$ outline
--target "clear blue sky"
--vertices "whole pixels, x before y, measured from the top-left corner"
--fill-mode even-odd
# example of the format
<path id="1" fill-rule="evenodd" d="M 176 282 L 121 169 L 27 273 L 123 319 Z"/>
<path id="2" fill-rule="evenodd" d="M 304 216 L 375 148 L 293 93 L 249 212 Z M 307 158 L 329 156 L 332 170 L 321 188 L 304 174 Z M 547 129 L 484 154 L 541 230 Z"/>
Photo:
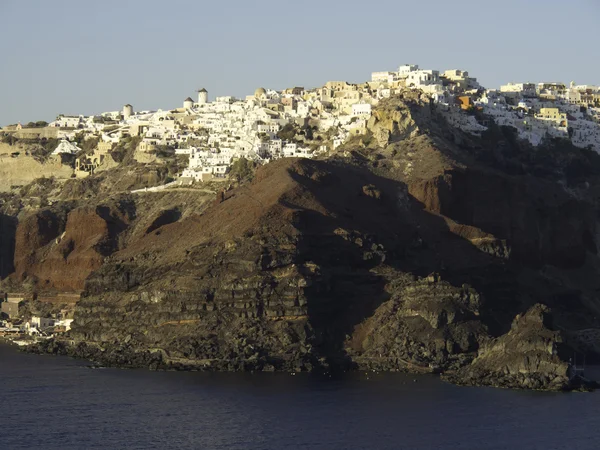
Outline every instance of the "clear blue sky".
<path id="1" fill-rule="evenodd" d="M 51 120 L 58 114 L 92 114 L 119 109 L 128 102 L 137 110 L 177 107 L 200 86 L 208 89 L 211 100 L 216 95 L 248 95 L 259 86 L 279 89 L 296 85 L 315 88 L 329 80 L 367 81 L 372 71 L 394 70 L 402 63 L 418 63 L 422 68 L 467 70 L 488 88 L 507 82 L 553 80 L 592 84 L 600 84 L 600 0 L 424 0 L 332 1 L 232 0 L 226 1 L 186 0 L 0 0 L 0 125 L 37 120 Z"/>

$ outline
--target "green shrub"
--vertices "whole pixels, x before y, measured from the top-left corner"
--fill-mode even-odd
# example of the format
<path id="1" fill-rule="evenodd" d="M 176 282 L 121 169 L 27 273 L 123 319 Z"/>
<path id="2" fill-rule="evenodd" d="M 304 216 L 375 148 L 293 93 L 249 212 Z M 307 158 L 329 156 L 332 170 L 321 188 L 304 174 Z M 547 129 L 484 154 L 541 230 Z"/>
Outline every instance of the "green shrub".
<path id="1" fill-rule="evenodd" d="M 233 163 L 231 169 L 230 174 L 230 178 L 240 182 L 247 180 L 251 180 L 253 178 L 256 167 L 255 163 L 244 158 L 240 158 Z"/>

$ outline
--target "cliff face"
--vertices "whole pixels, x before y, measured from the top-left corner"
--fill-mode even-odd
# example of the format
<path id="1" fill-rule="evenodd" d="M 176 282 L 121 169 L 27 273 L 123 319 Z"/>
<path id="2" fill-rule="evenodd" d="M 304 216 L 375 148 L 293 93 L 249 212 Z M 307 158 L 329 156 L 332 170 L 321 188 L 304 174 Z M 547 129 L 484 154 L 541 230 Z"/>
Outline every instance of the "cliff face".
<path id="1" fill-rule="evenodd" d="M 198 214 L 161 226 L 159 218 L 88 277 L 70 337 L 80 344 L 61 350 L 109 364 L 158 367 L 180 367 L 225 370 L 306 370 L 344 367 L 381 370 L 452 371 L 468 366 L 498 333 L 506 333 L 521 304 L 516 295 L 541 295 L 537 288 L 523 285 L 509 255 L 483 251 L 479 240 L 493 241 L 493 235 L 422 209 L 421 203 L 407 196 L 408 188 L 403 184 L 345 164 L 303 160 L 283 160 L 261 168 L 252 184 L 227 193 L 227 199 Z M 565 388 L 569 382 L 558 383 L 548 368 L 546 388 Z M 562 372 L 563 365 L 552 365 L 557 357 L 548 353 L 550 367 Z M 525 355 L 515 351 L 514 361 Z"/>
<path id="2" fill-rule="evenodd" d="M 0 143 L 0 192 L 9 192 L 13 186 L 20 186 L 25 185 L 40 177 L 54 177 L 65 180 L 70 178 L 73 173 L 73 169 L 66 165 L 62 165 L 59 161 L 52 159 L 44 163 L 37 161 L 33 156 L 29 155 L 27 147 L 18 145 L 12 146 L 4 143 Z"/>
<path id="3" fill-rule="evenodd" d="M 117 239 L 120 232 L 124 230 L 131 217 L 117 207 L 87 207 L 83 206 L 69 211 L 55 211 L 47 209 L 29 216 L 19 224 L 16 235 L 15 254 L 15 276 L 22 281 L 28 278 L 35 280 L 38 288 L 62 291 L 72 291 L 81 290 L 84 282 L 91 272 L 97 269 L 102 265 L 104 258 L 117 248 Z"/>
<path id="4" fill-rule="evenodd" d="M 17 224 L 17 220 L 9 215 L 0 212 L 0 279 L 4 278 L 14 271 L 14 260 L 15 240 L 15 236 Z"/>
<path id="5" fill-rule="evenodd" d="M 493 173 L 466 169 L 448 171 L 432 179 L 418 180 L 409 185 L 409 193 L 422 203 L 427 210 L 450 218 L 459 223 L 474 226 L 510 243 L 512 259 L 537 268 L 549 264 L 563 268 L 578 268 L 585 262 L 587 252 L 597 254 L 595 239 L 596 219 L 592 204 L 575 198 L 556 184 L 542 180 L 533 181 L 524 178 L 504 176 Z"/>
<path id="6" fill-rule="evenodd" d="M 299 369 L 328 364 L 328 359 L 345 365 L 344 336 L 383 296 L 383 278 L 369 271 L 385 259 L 382 241 L 394 239 L 395 247 L 412 239 L 410 232 L 404 237 L 394 228 L 403 221 L 392 200 L 378 199 L 364 193 L 363 186 L 371 185 L 362 173 L 329 166 L 322 162 L 285 160 L 261 168 L 252 184 L 231 192 L 225 201 L 214 205 L 203 214 L 155 229 L 120 252 L 86 281 L 86 296 L 80 303 L 72 336 L 85 341 L 126 343 L 129 349 L 159 348 L 165 361 L 222 368 Z M 140 330 L 139 322 L 148 326 Z"/>
<path id="7" fill-rule="evenodd" d="M 598 179 L 596 172 L 570 172 L 567 180 L 552 162 L 530 163 L 520 152 L 509 157 L 503 141 L 491 143 L 457 134 L 438 120 L 435 110 L 414 100 L 400 104 L 384 103 L 368 124 L 377 145 L 342 149 L 347 156 L 335 156 L 326 161 L 285 159 L 260 167 L 252 182 L 225 193 L 224 200 L 197 207 L 167 194 L 158 202 L 114 201 L 70 209 L 62 215 L 54 209 L 39 212 L 18 224 L 16 274 L 59 289 L 84 288 L 69 338 L 75 343 L 50 342 L 51 350 L 94 359 L 105 364 L 233 370 L 303 370 L 345 368 L 447 372 L 457 382 L 554 389 L 568 388 L 571 382 L 558 347 L 584 350 L 599 347 L 573 339 L 579 330 L 600 329 L 596 278 L 583 275 L 596 272 L 597 207 L 591 194 Z M 572 153 L 575 163 L 587 156 Z"/>

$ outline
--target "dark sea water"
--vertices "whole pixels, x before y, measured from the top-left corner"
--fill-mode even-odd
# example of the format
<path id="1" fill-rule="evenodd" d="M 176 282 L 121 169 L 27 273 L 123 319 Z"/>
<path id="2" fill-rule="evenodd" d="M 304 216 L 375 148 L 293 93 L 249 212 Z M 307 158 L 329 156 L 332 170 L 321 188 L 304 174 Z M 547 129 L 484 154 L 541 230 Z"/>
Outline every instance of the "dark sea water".
<path id="1" fill-rule="evenodd" d="M 0 343 L 0 449 L 286 449 L 600 449 L 600 393 L 546 393 L 458 387 L 442 382 L 434 376 L 386 375 L 356 375 L 333 381 L 307 375 L 271 374 L 216 374 L 107 369 L 89 369 L 86 362 L 62 357 L 28 355 Z"/>

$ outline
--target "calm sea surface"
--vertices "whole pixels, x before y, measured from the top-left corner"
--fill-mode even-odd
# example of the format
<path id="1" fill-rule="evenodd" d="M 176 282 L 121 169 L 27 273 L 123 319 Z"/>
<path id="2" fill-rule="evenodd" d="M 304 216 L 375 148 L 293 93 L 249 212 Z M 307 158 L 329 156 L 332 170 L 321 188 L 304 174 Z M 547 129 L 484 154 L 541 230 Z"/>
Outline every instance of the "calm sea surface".
<path id="1" fill-rule="evenodd" d="M 457 387 L 442 382 L 434 376 L 378 375 L 356 375 L 333 381 L 309 375 L 267 374 L 212 374 L 88 368 L 87 363 L 62 357 L 29 355 L 18 352 L 15 348 L 0 344 L 0 449 L 218 449 L 592 449 L 600 449 L 600 393 L 585 394 L 544 393 Z"/>

